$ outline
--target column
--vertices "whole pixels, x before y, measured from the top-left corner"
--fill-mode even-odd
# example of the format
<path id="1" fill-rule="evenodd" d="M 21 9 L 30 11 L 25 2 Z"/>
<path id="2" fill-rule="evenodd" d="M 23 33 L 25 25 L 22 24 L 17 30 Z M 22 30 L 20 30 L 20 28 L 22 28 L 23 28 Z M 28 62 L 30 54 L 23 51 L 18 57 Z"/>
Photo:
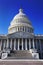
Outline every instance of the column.
<path id="1" fill-rule="evenodd" d="M 25 50 L 27 50 L 27 39 L 25 39 Z"/>
<path id="2" fill-rule="evenodd" d="M 29 49 L 31 49 L 31 40 L 29 38 Z"/>
<path id="3" fill-rule="evenodd" d="M 14 39 L 14 50 L 16 50 L 16 39 Z"/>
<path id="4" fill-rule="evenodd" d="M 2 42 L 3 40 L 1 38 L 1 50 L 3 50 L 3 43 Z"/>
<path id="5" fill-rule="evenodd" d="M 17 26 L 17 30 L 18 32 L 18 28 Z"/>
<path id="6" fill-rule="evenodd" d="M 25 26 L 24 28 L 24 33 L 25 31 Z"/>
<path id="7" fill-rule="evenodd" d="M 9 48 L 9 39 L 7 39 L 7 48 Z"/>
<path id="8" fill-rule="evenodd" d="M 23 38 L 22 41 L 22 50 L 24 50 L 23 47 Z"/>
<path id="9" fill-rule="evenodd" d="M 42 53 L 41 44 L 41 40 L 39 38 L 40 49 L 41 57 L 42 59 Z"/>
<path id="10" fill-rule="evenodd" d="M 18 39 L 18 51 L 19 49 L 20 39 Z"/>
<path id="11" fill-rule="evenodd" d="M 19 26 L 19 30 L 20 32 L 20 28 Z"/>
<path id="12" fill-rule="evenodd" d="M 10 45 L 11 51 L 12 49 L 12 40 L 11 38 Z"/>
<path id="13" fill-rule="evenodd" d="M 1 39 L 0 46 L 0 52 L 2 49 L 2 41 Z"/>
<path id="14" fill-rule="evenodd" d="M 36 49 L 38 50 L 37 39 L 36 40 Z"/>
<path id="15" fill-rule="evenodd" d="M 4 39 L 4 44 L 3 49 L 5 49 L 5 41 Z"/>
<path id="16" fill-rule="evenodd" d="M 33 49 L 35 49 L 34 40 L 33 38 Z"/>
<path id="17" fill-rule="evenodd" d="M 40 49 L 41 52 L 41 40 L 39 38 Z"/>

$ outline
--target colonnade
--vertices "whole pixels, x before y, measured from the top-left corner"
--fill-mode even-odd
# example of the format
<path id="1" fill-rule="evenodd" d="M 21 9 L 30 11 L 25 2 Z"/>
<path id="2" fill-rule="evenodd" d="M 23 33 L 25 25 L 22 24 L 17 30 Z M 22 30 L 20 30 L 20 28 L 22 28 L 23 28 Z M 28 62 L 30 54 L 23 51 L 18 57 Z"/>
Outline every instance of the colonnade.
<path id="1" fill-rule="evenodd" d="M 13 50 L 28 50 L 31 49 L 31 39 L 28 39 L 28 42 L 26 38 L 25 37 L 25 43 L 23 38 L 21 38 L 21 42 L 20 43 L 20 39 L 15 40 L 17 39 L 10 39 L 10 42 L 9 39 L 5 40 L 4 40 L 3 44 L 1 39 L 1 47 L 3 47 L 3 49 L 8 48 L 10 48 L 12 50 L 13 47 Z M 32 44 L 34 49 L 35 48 L 34 43 L 34 39 L 32 39 Z M 21 45 L 21 49 L 20 47 Z M 17 42 L 17 40 L 18 40 L 18 41 Z M 16 49 L 16 47 L 17 47 L 17 48 Z M 25 46 L 25 49 L 24 48 Z"/>
<path id="2" fill-rule="evenodd" d="M 41 39 L 36 39 L 32 38 L 34 39 L 28 38 L 27 40 L 26 37 L 24 42 L 24 38 L 21 38 L 21 43 L 19 38 L 17 39 L 9 38 L 11 39 L 6 38 L 8 39 L 0 39 L 0 51 L 5 49 L 18 50 L 27 50 L 32 49 L 37 49 L 38 51 L 41 55 L 42 58 L 42 52 L 43 54 L 42 50 L 42 46 L 41 43 L 42 45 Z M 21 45 L 21 49 L 20 47 Z M 17 40 L 18 40 L 18 41 L 17 42 Z M 39 44 L 39 45 L 38 46 L 38 44 Z M 32 47 L 33 45 L 33 48 Z M 25 48 L 24 49 L 24 47 L 25 47 Z M 40 50 L 40 51 L 39 52 L 39 50 Z"/>
<path id="3" fill-rule="evenodd" d="M 10 42 L 9 39 L 3 40 L 5 41 L 1 40 L 0 41 L 0 51 L 1 49 L 10 48 L 12 50 L 13 47 L 13 50 L 28 50 L 32 48 L 31 47 L 32 45 L 34 50 L 35 48 L 35 44 L 36 42 L 36 46 L 37 48 L 35 49 L 39 49 L 38 48 L 37 42 L 38 44 L 37 40 L 37 38 L 35 42 L 34 40 L 33 38 L 31 42 L 31 37 L 29 40 L 28 38 L 28 42 L 26 38 L 25 37 L 25 43 L 23 38 L 21 38 L 21 42 L 20 43 L 20 39 L 10 39 Z M 41 40 L 39 40 L 40 48 L 41 51 Z M 21 45 L 21 49 L 20 48 Z M 17 42 L 17 40 L 18 40 L 18 41 Z M 31 43 L 32 43 L 32 44 L 31 45 Z M 17 47 L 17 48 L 16 49 L 16 47 Z M 24 47 L 25 47 L 25 48 L 24 49 Z"/>

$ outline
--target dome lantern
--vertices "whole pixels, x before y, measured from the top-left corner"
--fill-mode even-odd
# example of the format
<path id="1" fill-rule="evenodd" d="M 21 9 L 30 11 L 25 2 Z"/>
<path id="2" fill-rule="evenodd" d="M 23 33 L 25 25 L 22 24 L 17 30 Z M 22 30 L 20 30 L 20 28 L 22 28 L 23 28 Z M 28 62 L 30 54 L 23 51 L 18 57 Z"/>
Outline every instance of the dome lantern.
<path id="1" fill-rule="evenodd" d="M 19 12 L 22 13 L 23 13 L 23 9 L 19 9 Z"/>

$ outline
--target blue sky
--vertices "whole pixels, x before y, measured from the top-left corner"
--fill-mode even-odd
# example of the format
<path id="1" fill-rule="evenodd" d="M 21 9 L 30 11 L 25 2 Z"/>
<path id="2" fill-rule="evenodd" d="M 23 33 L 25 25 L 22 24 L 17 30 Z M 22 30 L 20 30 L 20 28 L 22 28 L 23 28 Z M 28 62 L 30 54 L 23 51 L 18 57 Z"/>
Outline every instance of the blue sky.
<path id="1" fill-rule="evenodd" d="M 34 33 L 37 34 L 43 34 L 43 0 L 0 0 L 0 34 L 7 34 L 8 32 L 8 28 L 10 24 L 10 23 L 13 18 L 18 12 L 18 11 L 21 7 L 22 9 L 23 7 L 24 13 L 26 13 L 26 14 L 30 20 L 34 28 Z"/>

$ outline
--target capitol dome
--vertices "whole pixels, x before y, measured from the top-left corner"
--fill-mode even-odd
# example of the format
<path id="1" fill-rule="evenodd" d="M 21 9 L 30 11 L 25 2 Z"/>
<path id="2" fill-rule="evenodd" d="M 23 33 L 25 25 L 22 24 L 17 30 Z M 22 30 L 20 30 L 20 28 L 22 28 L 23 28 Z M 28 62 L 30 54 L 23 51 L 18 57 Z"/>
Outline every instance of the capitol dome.
<path id="1" fill-rule="evenodd" d="M 32 25 L 30 21 L 26 15 L 26 14 L 23 13 L 23 9 L 19 9 L 19 13 L 14 17 L 10 24 L 10 25 L 8 29 L 8 34 L 10 34 L 16 32 L 23 31 L 21 32 L 26 32 L 33 33 L 33 29 Z"/>

